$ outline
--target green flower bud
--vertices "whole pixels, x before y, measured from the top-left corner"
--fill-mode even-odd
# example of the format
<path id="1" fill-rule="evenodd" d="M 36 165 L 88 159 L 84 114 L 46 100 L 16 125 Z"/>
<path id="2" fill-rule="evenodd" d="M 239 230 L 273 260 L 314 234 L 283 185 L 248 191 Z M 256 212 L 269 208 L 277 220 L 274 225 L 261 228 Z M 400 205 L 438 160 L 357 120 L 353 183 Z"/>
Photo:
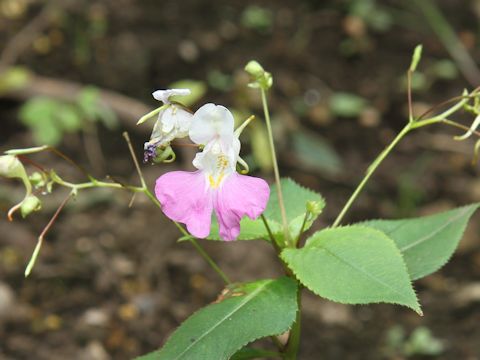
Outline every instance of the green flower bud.
<path id="1" fill-rule="evenodd" d="M 25 174 L 25 170 L 22 163 L 18 159 L 16 156 L 8 155 L 0 156 L 0 176 L 12 178 L 17 177 L 23 178 Z"/>
<path id="2" fill-rule="evenodd" d="M 21 208 L 21 214 L 24 219 L 27 216 L 31 213 L 37 211 L 41 209 L 41 202 L 39 198 L 34 195 L 29 195 L 22 201 Z"/>
<path id="3" fill-rule="evenodd" d="M 35 172 L 29 176 L 29 179 L 32 185 L 36 188 L 42 187 L 45 186 L 45 179 L 43 175 L 42 177 L 42 174 L 38 172 Z"/>
<path id="4" fill-rule="evenodd" d="M 263 67 L 256 61 L 252 60 L 245 66 L 245 70 L 252 78 L 253 82 L 248 85 L 253 88 L 261 88 L 264 90 L 268 90 L 273 85 L 273 80 L 272 76 L 269 72 L 265 71 Z"/>
<path id="5" fill-rule="evenodd" d="M 258 78 L 262 76 L 265 72 L 265 71 L 261 65 L 256 61 L 251 59 L 245 67 L 245 71 L 254 78 Z"/>
<path id="6" fill-rule="evenodd" d="M 307 211 L 312 214 L 312 215 L 317 216 L 322 212 L 323 207 L 321 203 L 317 201 L 307 201 L 306 206 Z"/>

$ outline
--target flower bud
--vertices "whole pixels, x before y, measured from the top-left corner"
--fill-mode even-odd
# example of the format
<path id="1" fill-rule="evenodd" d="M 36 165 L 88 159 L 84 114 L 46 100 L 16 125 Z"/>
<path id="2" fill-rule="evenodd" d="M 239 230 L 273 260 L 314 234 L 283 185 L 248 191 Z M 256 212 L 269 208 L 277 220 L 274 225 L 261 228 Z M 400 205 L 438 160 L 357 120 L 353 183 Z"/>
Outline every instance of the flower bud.
<path id="1" fill-rule="evenodd" d="M 307 212 L 311 213 L 312 215 L 317 216 L 322 212 L 323 207 L 321 202 L 315 201 L 307 201 L 306 206 Z"/>
<path id="2" fill-rule="evenodd" d="M 21 208 L 21 214 L 24 219 L 27 216 L 31 213 L 37 211 L 41 209 L 41 202 L 39 198 L 34 195 L 29 195 L 22 201 Z"/>
<path id="3" fill-rule="evenodd" d="M 262 76 L 265 72 L 265 71 L 261 65 L 256 61 L 251 59 L 245 67 L 245 71 L 254 78 L 258 78 Z"/>
<path id="4" fill-rule="evenodd" d="M 263 90 L 267 90 L 273 85 L 273 80 L 272 76 L 269 72 L 265 71 L 263 67 L 256 61 L 252 59 L 245 67 L 245 71 L 252 77 L 253 81 L 249 86 L 255 88 L 262 88 Z"/>
<path id="5" fill-rule="evenodd" d="M 0 176 L 3 176 L 11 178 L 18 177 L 22 178 L 25 174 L 25 170 L 22 163 L 21 163 L 16 156 L 8 155 L 0 156 Z"/>

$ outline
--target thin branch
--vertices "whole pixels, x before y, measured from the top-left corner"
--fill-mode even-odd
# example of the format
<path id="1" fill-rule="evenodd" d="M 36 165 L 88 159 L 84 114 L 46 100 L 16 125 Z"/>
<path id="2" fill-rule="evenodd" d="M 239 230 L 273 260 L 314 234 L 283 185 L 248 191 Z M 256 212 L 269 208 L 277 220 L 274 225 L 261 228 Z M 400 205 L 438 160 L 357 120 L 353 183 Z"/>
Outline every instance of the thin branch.
<path id="1" fill-rule="evenodd" d="M 140 179 L 142 187 L 146 189 L 147 187 L 145 180 L 138 161 L 135 154 L 132 143 L 128 134 L 128 132 L 123 132 L 123 137 L 124 137 L 126 141 L 132 158 L 135 165 L 135 167 Z"/>
<path id="2" fill-rule="evenodd" d="M 231 282 L 227 275 L 224 273 L 208 254 L 195 239 L 189 239 L 189 241 L 193 244 L 196 249 L 207 262 L 217 273 L 224 281 L 227 285 L 231 284 Z"/>
<path id="3" fill-rule="evenodd" d="M 413 72 L 409 69 L 407 72 L 407 93 L 408 103 L 409 117 L 409 121 L 412 122 L 413 120 L 413 113 L 412 94 L 412 76 Z"/>
<path id="4" fill-rule="evenodd" d="M 54 214 L 41 233 L 38 238 L 37 244 L 35 248 L 31 258 L 26 268 L 25 273 L 25 278 L 30 274 L 40 250 L 45 236 L 57 219 L 60 213 L 73 195 L 73 190 L 68 195 L 62 202 Z"/>

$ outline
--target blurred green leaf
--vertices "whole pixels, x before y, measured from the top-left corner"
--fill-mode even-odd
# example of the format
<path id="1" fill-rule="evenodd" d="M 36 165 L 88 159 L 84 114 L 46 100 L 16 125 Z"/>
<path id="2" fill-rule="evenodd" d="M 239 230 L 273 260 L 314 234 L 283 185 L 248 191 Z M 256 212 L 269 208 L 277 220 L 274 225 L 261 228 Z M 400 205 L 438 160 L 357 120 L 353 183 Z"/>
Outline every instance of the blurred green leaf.
<path id="1" fill-rule="evenodd" d="M 101 121 L 108 129 L 113 130 L 118 127 L 118 120 L 115 113 L 107 106 L 101 102 L 100 91 L 96 87 L 92 86 L 85 86 L 82 90 L 78 95 L 76 100 L 76 104 L 80 109 L 87 119 L 91 121 Z"/>
<path id="2" fill-rule="evenodd" d="M 20 108 L 19 115 L 21 122 L 28 127 L 29 127 L 33 134 L 34 139 L 37 144 L 46 144 L 54 146 L 58 144 L 61 140 L 63 130 L 56 120 L 56 115 L 63 104 L 53 99 L 42 97 L 38 97 L 28 101 Z"/>
<path id="3" fill-rule="evenodd" d="M 273 25 L 273 16 L 272 11 L 266 8 L 256 5 L 250 5 L 246 7 L 241 16 L 241 21 L 242 25 L 248 28 L 260 31 L 265 31 L 270 29 Z"/>
<path id="4" fill-rule="evenodd" d="M 76 102 L 80 109 L 85 115 L 87 119 L 92 121 L 97 120 L 97 109 L 99 105 L 99 99 L 100 93 L 98 89 L 92 86 L 85 86 L 79 93 L 76 98 Z"/>
<path id="5" fill-rule="evenodd" d="M 349 117 L 355 117 L 359 115 L 364 110 L 368 103 L 365 99 L 357 95 L 349 93 L 341 92 L 336 92 L 330 97 L 329 102 L 329 107 L 332 114 L 336 116 Z"/>
<path id="6" fill-rule="evenodd" d="M 209 86 L 215 89 L 222 91 L 227 91 L 232 87 L 233 81 L 231 76 L 227 74 L 225 74 L 218 70 L 213 70 L 208 73 L 207 78 L 207 79 Z"/>
<path id="7" fill-rule="evenodd" d="M 434 75 L 438 78 L 446 80 L 453 80 L 457 78 L 459 74 L 457 67 L 454 62 L 448 59 L 444 59 L 436 62 L 431 68 L 432 71 Z"/>
<path id="8" fill-rule="evenodd" d="M 202 98 L 207 92 L 207 88 L 206 84 L 202 81 L 193 80 L 185 79 L 186 80 L 181 80 L 173 83 L 168 86 L 168 88 L 173 89 L 190 89 L 191 93 L 190 95 L 182 96 L 171 96 L 169 100 L 178 102 L 188 107 L 192 106 Z"/>
<path id="9" fill-rule="evenodd" d="M 445 347 L 441 341 L 434 337 L 432 333 L 428 328 L 422 326 L 415 329 L 408 339 L 404 345 L 404 352 L 406 356 L 418 355 L 439 356 L 445 349 Z"/>
<path id="10" fill-rule="evenodd" d="M 341 170 L 343 166 L 342 160 L 332 146 L 328 142 L 326 139 L 318 135 L 299 130 L 292 133 L 292 141 L 293 149 L 297 159 L 303 166 L 333 175 L 338 174 Z"/>
<path id="11" fill-rule="evenodd" d="M 58 104 L 58 108 L 55 115 L 60 122 L 59 126 L 67 132 L 74 132 L 80 130 L 83 126 L 83 122 L 80 114 L 75 106 L 71 104 L 64 103 L 62 104 Z"/>

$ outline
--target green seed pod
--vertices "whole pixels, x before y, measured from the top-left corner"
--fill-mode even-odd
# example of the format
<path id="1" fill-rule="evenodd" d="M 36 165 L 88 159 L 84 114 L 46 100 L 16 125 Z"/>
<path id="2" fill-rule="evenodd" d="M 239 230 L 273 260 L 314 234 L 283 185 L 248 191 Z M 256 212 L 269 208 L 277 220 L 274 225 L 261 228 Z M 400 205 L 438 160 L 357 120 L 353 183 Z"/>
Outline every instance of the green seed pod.
<path id="1" fill-rule="evenodd" d="M 42 205 L 40 199 L 34 195 L 29 195 L 22 201 L 21 210 L 21 214 L 23 218 L 24 218 L 33 212 L 40 210 Z"/>

